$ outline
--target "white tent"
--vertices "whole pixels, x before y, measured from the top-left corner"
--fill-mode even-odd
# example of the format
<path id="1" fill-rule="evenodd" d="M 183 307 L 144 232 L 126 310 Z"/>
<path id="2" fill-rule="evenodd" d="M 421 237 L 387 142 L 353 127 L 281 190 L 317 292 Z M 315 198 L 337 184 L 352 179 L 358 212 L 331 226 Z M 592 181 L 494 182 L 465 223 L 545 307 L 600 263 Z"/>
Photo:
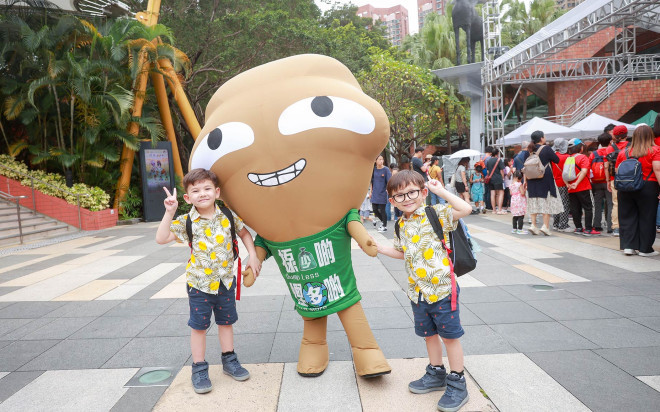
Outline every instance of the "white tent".
<path id="1" fill-rule="evenodd" d="M 570 127 L 571 128 L 582 131 L 582 138 L 595 138 L 599 136 L 607 125 L 611 123 L 616 126 L 623 125 L 628 128 L 628 135 L 632 135 L 633 131 L 637 126 L 628 124 L 599 115 L 595 113 L 592 113 L 584 119 Z"/>
<path id="2" fill-rule="evenodd" d="M 581 132 L 571 128 L 556 124 L 544 119 L 538 117 L 534 117 L 523 125 L 506 135 L 503 139 L 498 139 L 496 143 L 497 145 L 512 146 L 510 145 L 520 144 L 524 140 L 530 140 L 531 134 L 535 131 L 539 130 L 543 131 L 547 141 L 550 142 L 557 138 L 561 137 L 567 139 L 567 140 L 576 137 L 581 137 Z"/>

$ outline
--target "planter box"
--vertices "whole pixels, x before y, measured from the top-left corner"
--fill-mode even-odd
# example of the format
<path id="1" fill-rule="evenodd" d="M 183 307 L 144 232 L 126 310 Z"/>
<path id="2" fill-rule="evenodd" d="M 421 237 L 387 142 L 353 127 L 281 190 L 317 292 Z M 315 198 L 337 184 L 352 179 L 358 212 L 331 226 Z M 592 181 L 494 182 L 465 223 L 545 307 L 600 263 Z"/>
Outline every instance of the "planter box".
<path id="1" fill-rule="evenodd" d="M 62 199 L 47 195 L 35 189 L 33 199 L 33 192 L 31 188 L 24 186 L 17 181 L 0 175 L 0 191 L 7 193 L 13 196 L 28 196 L 24 199 L 21 199 L 20 204 L 25 207 L 36 211 L 40 213 L 78 228 L 79 226 L 78 206 L 69 203 Z M 95 212 L 84 208 L 80 208 L 80 220 L 82 230 L 98 230 L 116 226 L 118 215 L 117 210 L 111 208 Z"/>

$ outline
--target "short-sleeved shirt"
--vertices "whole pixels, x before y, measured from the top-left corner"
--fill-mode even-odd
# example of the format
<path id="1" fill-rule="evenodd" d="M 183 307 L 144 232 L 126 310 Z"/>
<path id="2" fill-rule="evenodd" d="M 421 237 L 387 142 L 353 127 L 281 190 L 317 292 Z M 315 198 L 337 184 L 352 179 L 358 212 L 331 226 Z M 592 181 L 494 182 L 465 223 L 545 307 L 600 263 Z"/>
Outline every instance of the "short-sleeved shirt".
<path id="1" fill-rule="evenodd" d="M 441 180 L 442 178 L 441 173 L 442 175 L 442 168 L 436 165 L 432 166 L 431 165 L 429 172 L 429 177 L 433 179 Z"/>
<path id="2" fill-rule="evenodd" d="M 394 237 L 394 248 L 404 253 L 405 268 L 408 276 L 408 285 L 407 296 L 413 302 L 417 303 L 421 291 L 423 299 L 429 303 L 437 302 L 451 293 L 451 274 L 449 258 L 426 216 L 425 207 L 423 206 L 414 211 L 409 218 L 402 217 L 400 222 L 396 223 L 400 225 L 399 238 Z M 437 203 L 434 207 L 443 228 L 447 247 L 452 248 L 447 233 L 456 229 L 457 223 L 453 218 L 453 210 L 451 205 Z"/>
<path id="3" fill-rule="evenodd" d="M 583 191 L 587 190 L 591 190 L 591 184 L 589 178 L 589 170 L 591 165 L 588 157 L 582 154 L 578 154 L 573 157 L 575 157 L 576 171 L 577 176 L 583 169 L 587 169 L 587 174 L 578 185 L 575 189 L 568 189 L 568 193 L 574 193 Z M 576 179 L 570 182 L 568 183 L 574 183 Z"/>
<path id="4" fill-rule="evenodd" d="M 530 154 L 528 150 L 521 150 L 514 158 L 514 167 L 518 170 L 522 170 L 524 163 L 530 155 Z"/>
<path id="5" fill-rule="evenodd" d="M 552 163 L 551 165 L 554 178 L 557 187 L 565 187 L 566 185 L 562 177 L 563 169 L 566 159 L 571 156 L 568 153 L 564 154 L 557 152 L 556 154 L 559 159 L 559 163 Z"/>
<path id="6" fill-rule="evenodd" d="M 351 306 L 361 300 L 361 296 L 357 290 L 351 255 L 351 238 L 348 232 L 348 222 L 360 220 L 358 211 L 352 208 L 341 220 L 329 228 L 316 234 L 286 242 L 272 242 L 258 235 L 254 245 L 266 249 L 267 257 L 274 257 L 295 303 L 295 307 L 300 315 L 313 318 L 325 316 L 338 312 Z"/>
<path id="7" fill-rule="evenodd" d="M 642 176 L 645 181 L 652 181 L 657 182 L 657 178 L 653 172 L 652 161 L 660 161 L 660 146 L 652 146 L 647 155 L 639 158 L 638 159 L 641 164 L 642 168 Z M 618 168 L 622 161 L 626 160 L 625 149 L 620 151 L 614 168 Z"/>
<path id="8" fill-rule="evenodd" d="M 422 160 L 416 157 L 413 157 L 411 161 L 412 165 L 414 171 L 420 174 L 421 174 L 425 181 L 429 180 L 428 179 L 427 174 L 420 168 L 424 165 L 423 164 Z"/>
<path id="9" fill-rule="evenodd" d="M 455 173 L 456 178 L 455 179 L 456 182 L 465 183 L 467 183 L 463 181 L 463 173 L 467 172 L 465 166 L 461 165 L 459 165 L 456 170 Z M 467 175 L 466 178 L 467 180 Z"/>
<path id="10" fill-rule="evenodd" d="M 217 205 L 212 219 L 202 218 L 194 206 L 188 214 L 179 216 L 170 224 L 170 231 L 175 234 L 177 242 L 189 243 L 188 236 L 186 232 L 186 219 L 192 219 L 192 229 L 193 237 L 191 258 L 186 268 L 186 278 L 188 285 L 208 294 L 218 294 L 220 280 L 230 290 L 233 280 L 233 249 L 230 222 Z M 234 226 L 237 234 L 244 228 L 243 220 L 234 213 Z"/>
<path id="11" fill-rule="evenodd" d="M 372 185 L 371 202 L 377 204 L 388 204 L 388 197 L 386 188 L 388 182 L 391 177 L 391 170 L 385 166 L 380 169 L 374 168 L 371 181 Z"/>

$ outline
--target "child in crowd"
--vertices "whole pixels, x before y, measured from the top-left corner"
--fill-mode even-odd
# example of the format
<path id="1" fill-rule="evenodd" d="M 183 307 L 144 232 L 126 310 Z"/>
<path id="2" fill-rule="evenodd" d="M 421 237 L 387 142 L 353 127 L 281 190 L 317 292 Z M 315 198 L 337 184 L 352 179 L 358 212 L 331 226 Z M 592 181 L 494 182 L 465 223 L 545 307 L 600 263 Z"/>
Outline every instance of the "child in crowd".
<path id="1" fill-rule="evenodd" d="M 513 181 L 509 187 L 511 195 L 511 209 L 513 225 L 511 233 L 520 234 L 528 234 L 528 230 L 523 230 L 524 216 L 526 213 L 526 205 L 525 189 L 522 182 L 523 178 L 522 171 L 516 170 L 513 174 Z"/>
<path id="2" fill-rule="evenodd" d="M 457 411 L 469 401 L 464 373 L 462 346 L 459 339 L 464 333 L 459 317 L 458 300 L 460 289 L 457 285 L 444 244 L 438 238 L 427 218 L 424 205 L 429 190 L 446 200 L 449 204 L 438 204 L 433 206 L 444 229 L 445 242 L 449 242 L 448 232 L 456 229 L 459 219 L 470 214 L 472 209 L 469 203 L 450 193 L 436 180 L 432 179 L 427 182 L 428 190 L 421 175 L 412 171 L 401 171 L 390 179 L 387 186 L 389 201 L 404 213 L 399 223 L 399 237 L 394 237 L 394 247 L 378 245 L 378 252 L 394 258 L 404 259 L 408 278 L 407 296 L 411 301 L 417 335 L 425 338 L 430 363 L 421 379 L 409 383 L 409 390 L 414 393 L 427 393 L 433 391 L 446 390 L 437 405 L 440 411 Z M 448 374 L 443 364 L 441 337 L 445 347 L 451 368 Z M 454 247 L 448 243 L 447 248 Z"/>
<path id="3" fill-rule="evenodd" d="M 364 200 L 361 205 L 359 211 L 361 223 L 363 223 L 363 225 L 365 220 L 367 220 L 373 222 L 374 226 L 376 226 L 376 222 L 375 221 L 371 216 L 372 209 L 369 193 L 367 193 Z"/>
<path id="4" fill-rule="evenodd" d="M 484 183 L 483 165 L 478 162 L 475 167 L 471 174 L 470 180 L 471 186 L 471 197 L 474 202 L 477 213 L 481 212 L 485 214 L 484 195 Z"/>
<path id="5" fill-rule="evenodd" d="M 207 393 L 213 388 L 208 373 L 209 364 L 205 361 L 206 333 L 213 313 L 217 325 L 220 344 L 223 351 L 221 358 L 224 372 L 240 382 L 249 378 L 249 372 L 242 367 L 234 351 L 233 338 L 233 325 L 238 319 L 235 302 L 234 291 L 236 287 L 233 271 L 233 249 L 231 229 L 233 224 L 235 232 L 242 240 L 250 256 L 247 264 L 257 276 L 261 266 L 256 253 L 252 237 L 239 217 L 234 214 L 232 223 L 215 203 L 220 195 L 217 178 L 214 173 L 203 169 L 195 169 L 184 175 L 183 184 L 186 193 L 183 197 L 188 204 L 192 204 L 190 212 L 173 220 L 178 204 L 175 187 L 172 194 L 164 187 L 167 196 L 164 202 L 166 211 L 156 233 L 156 241 L 160 244 L 166 244 L 174 240 L 187 243 L 191 246 L 191 256 L 186 269 L 187 292 L 189 297 L 190 313 L 188 324 L 191 328 L 192 382 L 195 393 Z M 187 219 L 191 220 L 190 224 L 192 239 L 188 239 Z"/>

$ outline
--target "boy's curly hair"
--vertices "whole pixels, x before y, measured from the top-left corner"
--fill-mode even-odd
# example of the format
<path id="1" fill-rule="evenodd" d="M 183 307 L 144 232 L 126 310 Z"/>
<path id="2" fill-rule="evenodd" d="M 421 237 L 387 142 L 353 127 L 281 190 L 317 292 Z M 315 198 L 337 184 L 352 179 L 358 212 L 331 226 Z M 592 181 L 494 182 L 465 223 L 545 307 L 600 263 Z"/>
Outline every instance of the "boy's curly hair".
<path id="1" fill-rule="evenodd" d="M 198 182 L 206 180 L 210 180 L 216 188 L 220 186 L 216 175 L 212 171 L 201 168 L 197 168 L 189 171 L 183 178 L 183 186 L 185 191 L 187 191 L 188 187 Z"/>

